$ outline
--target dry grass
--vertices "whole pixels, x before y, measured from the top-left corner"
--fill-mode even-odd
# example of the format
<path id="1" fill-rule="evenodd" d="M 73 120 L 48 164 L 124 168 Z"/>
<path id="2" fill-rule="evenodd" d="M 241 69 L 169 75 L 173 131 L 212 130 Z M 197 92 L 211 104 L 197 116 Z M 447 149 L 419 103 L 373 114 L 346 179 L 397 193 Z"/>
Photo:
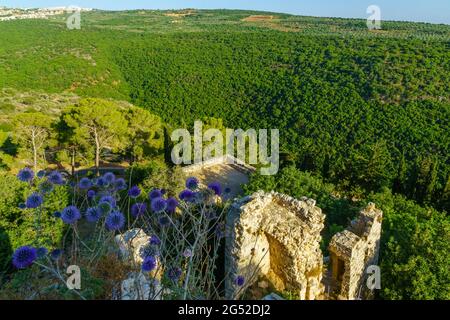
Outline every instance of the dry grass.
<path id="1" fill-rule="evenodd" d="M 272 15 L 252 15 L 248 17 L 243 19 L 242 21 L 251 22 L 268 21 L 275 19 L 276 17 Z"/>
<path id="2" fill-rule="evenodd" d="M 91 271 L 93 277 L 100 279 L 105 279 L 106 281 L 104 286 L 103 297 L 97 297 L 100 299 L 112 300 L 113 289 L 120 290 L 120 285 L 122 281 L 126 279 L 128 274 L 131 270 L 130 266 L 127 265 L 122 261 L 115 255 L 111 254 L 111 255 L 104 256 L 100 259 L 95 267 Z"/>
<path id="3" fill-rule="evenodd" d="M 195 11 L 193 10 L 184 10 L 182 11 L 170 12 L 163 14 L 166 16 L 176 18 L 183 18 L 183 17 L 195 14 Z"/>

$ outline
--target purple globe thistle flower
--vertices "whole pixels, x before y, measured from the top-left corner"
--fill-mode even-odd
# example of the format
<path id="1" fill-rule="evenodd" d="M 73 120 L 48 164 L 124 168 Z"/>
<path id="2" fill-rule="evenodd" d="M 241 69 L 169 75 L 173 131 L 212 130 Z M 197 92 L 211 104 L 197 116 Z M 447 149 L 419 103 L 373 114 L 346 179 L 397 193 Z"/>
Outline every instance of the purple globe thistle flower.
<path id="1" fill-rule="evenodd" d="M 170 280 L 175 281 L 179 280 L 182 274 L 182 272 L 181 268 L 178 267 L 174 267 L 169 269 L 167 275 Z"/>
<path id="2" fill-rule="evenodd" d="M 30 182 L 33 180 L 34 176 L 34 171 L 29 168 L 25 168 L 21 170 L 20 170 L 17 176 L 17 178 L 21 181 L 26 182 Z"/>
<path id="3" fill-rule="evenodd" d="M 166 199 L 165 201 L 164 199 L 160 197 L 158 198 L 154 198 L 151 202 L 151 208 L 153 212 L 158 213 L 163 212 L 167 207 Z"/>
<path id="4" fill-rule="evenodd" d="M 159 252 L 157 248 L 149 244 L 146 245 L 142 246 L 141 246 L 139 250 L 139 256 L 143 259 L 144 259 L 149 256 L 154 257 L 159 256 L 160 253 Z"/>
<path id="5" fill-rule="evenodd" d="M 118 211 L 114 211 L 107 216 L 106 221 L 106 227 L 111 231 L 115 231 L 120 229 L 124 227 L 125 222 L 125 218 L 123 214 L 122 213 Z"/>
<path id="6" fill-rule="evenodd" d="M 56 171 L 51 171 L 53 172 L 49 173 L 47 177 L 50 182 L 56 185 L 63 185 L 64 183 L 64 179 L 60 172 Z"/>
<path id="7" fill-rule="evenodd" d="M 149 199 L 152 200 L 156 198 L 161 198 L 163 195 L 161 191 L 162 190 L 157 189 L 153 189 L 149 194 Z"/>
<path id="8" fill-rule="evenodd" d="M 147 256 L 144 260 L 142 266 L 142 271 L 146 272 L 150 272 L 156 268 L 156 260 L 155 258 L 151 256 Z"/>
<path id="9" fill-rule="evenodd" d="M 245 278 L 243 276 L 239 275 L 240 276 L 237 276 L 235 280 L 235 284 L 240 287 L 242 287 L 245 283 Z"/>
<path id="10" fill-rule="evenodd" d="M 189 248 L 188 248 L 184 250 L 183 255 L 185 258 L 188 258 L 192 256 L 192 250 Z"/>
<path id="11" fill-rule="evenodd" d="M 115 173 L 109 172 L 108 172 L 104 174 L 103 178 L 106 183 L 106 184 L 110 184 L 110 185 L 114 183 L 116 178 L 114 174 Z"/>
<path id="12" fill-rule="evenodd" d="M 136 203 L 132 205 L 130 210 L 133 217 L 136 218 L 143 215 L 147 212 L 147 205 L 144 203 Z"/>
<path id="13" fill-rule="evenodd" d="M 50 181 L 46 180 L 47 181 L 43 181 L 39 186 L 39 190 L 44 194 L 52 192 L 54 188 L 54 186 Z"/>
<path id="14" fill-rule="evenodd" d="M 21 203 L 18 205 L 19 209 L 23 209 L 22 210 L 27 208 L 26 204 L 25 203 Z"/>
<path id="15" fill-rule="evenodd" d="M 61 218 L 65 224 L 73 224 L 81 218 L 81 214 L 79 210 L 76 206 L 69 206 L 65 208 L 64 208 L 61 214 Z"/>
<path id="16" fill-rule="evenodd" d="M 191 190 L 196 190 L 198 187 L 199 183 L 198 179 L 194 177 L 191 177 L 186 180 L 186 187 Z"/>
<path id="17" fill-rule="evenodd" d="M 128 194 L 131 198 L 135 198 L 139 197 L 139 196 L 141 193 L 141 191 L 139 187 L 138 186 L 134 186 L 129 189 Z"/>
<path id="18" fill-rule="evenodd" d="M 213 182 L 208 185 L 209 190 L 210 189 L 213 190 L 216 195 L 219 196 L 222 194 L 222 187 L 220 183 L 216 182 Z"/>
<path id="19" fill-rule="evenodd" d="M 27 208 L 32 209 L 37 208 L 42 205 L 43 201 L 43 199 L 41 195 L 37 193 L 33 193 L 27 198 L 26 203 L 25 202 Z"/>
<path id="20" fill-rule="evenodd" d="M 161 227 L 165 227 L 169 226 L 171 222 L 169 218 L 166 216 L 161 216 L 160 218 L 159 216 L 158 222 Z"/>
<path id="21" fill-rule="evenodd" d="M 41 170 L 37 173 L 37 177 L 40 178 L 41 178 L 45 177 L 46 173 L 46 172 L 45 170 Z"/>
<path id="22" fill-rule="evenodd" d="M 61 218 L 62 215 L 61 212 L 57 211 L 53 213 L 53 216 L 56 218 Z"/>
<path id="23" fill-rule="evenodd" d="M 161 244 L 161 241 L 158 236 L 154 235 L 152 235 L 149 242 L 150 242 L 150 245 L 155 245 L 157 246 Z"/>
<path id="24" fill-rule="evenodd" d="M 179 194 L 179 198 L 184 201 L 187 202 L 192 202 L 194 199 L 194 192 L 188 189 L 185 190 L 184 190 Z"/>
<path id="25" fill-rule="evenodd" d="M 48 253 L 48 249 L 44 247 L 41 247 L 37 249 L 37 256 L 38 258 L 42 258 L 46 256 Z"/>
<path id="26" fill-rule="evenodd" d="M 110 204 L 112 208 L 116 207 L 116 199 L 112 196 L 106 195 L 108 196 L 105 196 L 101 197 L 99 203 L 103 203 L 106 202 Z"/>
<path id="27" fill-rule="evenodd" d="M 79 188 L 85 190 L 83 189 L 88 189 L 92 187 L 92 182 L 89 178 L 85 177 L 83 178 L 79 181 L 78 186 Z"/>
<path id="28" fill-rule="evenodd" d="M 119 179 L 116 179 L 114 183 L 115 187 L 115 189 L 119 191 L 121 190 L 125 190 L 127 189 L 127 185 L 126 181 L 122 178 L 117 178 Z"/>
<path id="29" fill-rule="evenodd" d="M 171 213 L 174 213 L 179 204 L 177 200 L 175 198 L 171 197 L 172 198 L 167 199 L 166 204 L 167 202 L 167 211 Z"/>
<path id="30" fill-rule="evenodd" d="M 101 218 L 102 214 L 101 210 L 95 207 L 90 207 L 92 208 L 88 208 L 86 212 L 86 219 L 87 221 L 92 223 L 96 222 Z"/>
<path id="31" fill-rule="evenodd" d="M 112 210 L 113 209 L 110 203 L 108 202 L 100 202 L 97 207 L 103 215 L 105 215 L 109 214 Z"/>
<path id="32" fill-rule="evenodd" d="M 37 249 L 29 246 L 23 246 L 21 247 L 20 247 L 13 253 L 12 260 L 13 265 L 18 269 L 24 269 L 32 265 L 33 263 L 37 258 Z"/>
<path id="33" fill-rule="evenodd" d="M 91 198 L 95 197 L 96 193 L 95 190 L 90 190 L 87 192 L 87 196 L 90 198 Z"/>
<path id="34" fill-rule="evenodd" d="M 58 260 L 62 255 L 63 251 L 60 249 L 53 249 L 55 250 L 51 251 L 50 255 L 53 260 Z"/>
<path id="35" fill-rule="evenodd" d="M 96 181 L 96 185 L 101 188 L 102 187 L 106 186 L 107 184 L 104 178 L 102 177 L 98 178 Z"/>

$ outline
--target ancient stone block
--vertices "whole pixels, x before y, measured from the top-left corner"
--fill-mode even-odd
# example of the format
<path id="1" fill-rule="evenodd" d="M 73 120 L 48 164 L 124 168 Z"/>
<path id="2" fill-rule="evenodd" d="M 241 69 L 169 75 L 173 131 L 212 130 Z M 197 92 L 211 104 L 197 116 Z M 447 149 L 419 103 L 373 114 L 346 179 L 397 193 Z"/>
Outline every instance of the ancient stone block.
<path id="1" fill-rule="evenodd" d="M 127 231 L 123 234 L 118 235 L 115 237 L 115 241 L 119 248 L 121 256 L 124 259 L 139 265 L 143 262 L 144 252 L 145 248 L 149 245 L 150 238 L 142 229 L 136 228 Z"/>
<path id="2" fill-rule="evenodd" d="M 364 297 L 367 289 L 365 285 L 367 267 L 378 263 L 379 248 L 381 232 L 382 211 L 376 208 L 372 202 L 368 207 L 361 211 L 358 219 L 353 221 L 347 229 L 333 236 L 329 246 L 331 265 L 332 278 L 338 289 L 338 297 L 341 299 L 359 299 Z"/>
<path id="3" fill-rule="evenodd" d="M 288 290 L 297 294 L 302 299 L 314 299 L 323 292 L 321 281 L 322 275 L 323 257 L 320 249 L 321 233 L 324 226 L 325 217 L 320 208 L 316 207 L 313 199 L 307 199 L 301 201 L 279 193 L 273 192 L 267 193 L 259 192 L 234 203 L 227 217 L 227 229 L 228 235 L 226 245 L 225 267 L 227 278 L 225 285 L 226 297 L 230 299 L 239 297 L 245 289 L 256 283 L 262 277 L 274 288 L 278 291 Z M 239 287 L 233 280 L 242 275 L 245 279 L 244 287 Z"/>

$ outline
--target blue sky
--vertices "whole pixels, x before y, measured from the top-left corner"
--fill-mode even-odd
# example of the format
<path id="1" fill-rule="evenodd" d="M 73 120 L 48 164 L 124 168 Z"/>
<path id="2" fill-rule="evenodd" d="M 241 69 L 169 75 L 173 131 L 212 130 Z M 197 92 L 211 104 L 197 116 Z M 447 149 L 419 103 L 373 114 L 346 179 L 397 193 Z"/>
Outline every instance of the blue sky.
<path id="1" fill-rule="evenodd" d="M 415 21 L 450 24 L 450 0 L 269 0 L 249 0 L 245 1 L 229 0 L 193 0 L 189 1 L 173 0 L 128 0 L 124 1 L 114 0 L 0 0 L 0 5 L 11 7 L 40 7 L 76 5 L 83 7 L 92 7 L 102 9 L 118 10 L 125 9 L 168 9 L 191 8 L 202 8 L 209 9 L 218 8 L 241 9 L 250 9 L 289 13 L 301 15 L 335 17 L 367 18 L 366 9 L 369 5 L 375 4 L 381 8 L 382 19 L 389 20 Z"/>

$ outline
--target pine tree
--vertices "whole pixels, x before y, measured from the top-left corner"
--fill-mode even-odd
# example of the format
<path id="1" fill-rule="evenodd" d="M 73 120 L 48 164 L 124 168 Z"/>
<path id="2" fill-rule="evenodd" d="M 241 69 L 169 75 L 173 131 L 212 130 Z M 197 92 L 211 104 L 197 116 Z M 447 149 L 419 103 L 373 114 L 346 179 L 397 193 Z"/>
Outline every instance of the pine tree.
<path id="1" fill-rule="evenodd" d="M 393 186 L 393 192 L 396 193 L 402 193 L 405 191 L 407 176 L 407 168 L 406 161 L 403 153 L 402 155 L 399 163 L 398 172 L 396 178 L 394 179 Z"/>
<path id="2" fill-rule="evenodd" d="M 107 100 L 99 99 L 85 99 L 80 102 L 78 106 L 72 108 L 63 113 L 62 118 L 65 123 L 73 130 L 75 141 L 81 141 L 85 144 L 90 144 L 94 146 L 95 160 L 95 166 L 98 175 L 102 151 L 109 149 L 113 150 L 121 148 L 126 144 L 128 129 L 128 122 L 122 113 L 122 109 L 115 103 Z"/>
<path id="3" fill-rule="evenodd" d="M 437 174 L 437 169 L 438 165 L 437 160 L 430 157 L 426 157 L 422 161 L 418 162 L 421 164 L 417 168 L 417 178 L 415 182 L 415 190 L 414 195 L 415 199 L 421 203 L 431 201 L 436 186 Z"/>

